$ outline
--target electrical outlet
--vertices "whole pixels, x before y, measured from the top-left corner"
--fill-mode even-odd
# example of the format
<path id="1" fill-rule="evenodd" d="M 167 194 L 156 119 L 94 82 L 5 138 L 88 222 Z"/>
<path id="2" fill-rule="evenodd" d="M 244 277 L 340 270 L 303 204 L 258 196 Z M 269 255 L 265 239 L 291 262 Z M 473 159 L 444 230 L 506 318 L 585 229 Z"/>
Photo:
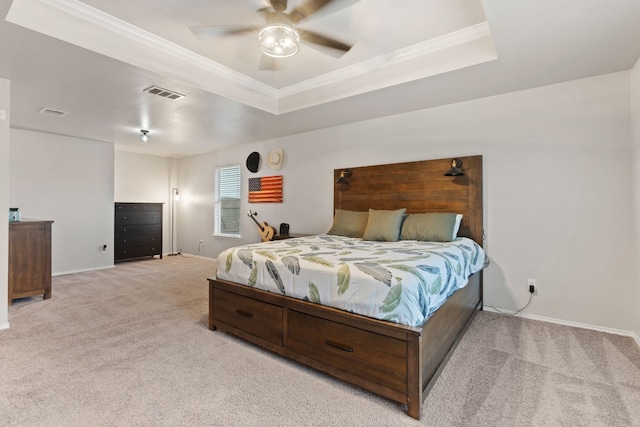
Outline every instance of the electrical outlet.
<path id="1" fill-rule="evenodd" d="M 204 246 L 204 242 L 205 241 L 201 240 L 199 242 L 199 248 L 202 248 Z"/>
<path id="2" fill-rule="evenodd" d="M 528 279 L 528 283 L 529 291 L 532 295 L 533 294 L 536 292 L 536 280 L 534 279 Z"/>

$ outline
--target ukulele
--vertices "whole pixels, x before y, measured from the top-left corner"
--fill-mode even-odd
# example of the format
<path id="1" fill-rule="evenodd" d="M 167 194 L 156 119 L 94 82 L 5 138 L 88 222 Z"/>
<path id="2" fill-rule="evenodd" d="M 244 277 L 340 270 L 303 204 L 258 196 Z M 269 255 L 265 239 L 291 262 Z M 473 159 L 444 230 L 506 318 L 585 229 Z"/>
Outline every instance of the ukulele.
<path id="1" fill-rule="evenodd" d="M 263 242 L 271 241 L 276 233 L 276 229 L 274 227 L 270 226 L 265 222 L 260 223 L 253 217 L 257 215 L 257 212 L 252 212 L 250 209 L 247 214 L 255 223 L 257 225 Z"/>

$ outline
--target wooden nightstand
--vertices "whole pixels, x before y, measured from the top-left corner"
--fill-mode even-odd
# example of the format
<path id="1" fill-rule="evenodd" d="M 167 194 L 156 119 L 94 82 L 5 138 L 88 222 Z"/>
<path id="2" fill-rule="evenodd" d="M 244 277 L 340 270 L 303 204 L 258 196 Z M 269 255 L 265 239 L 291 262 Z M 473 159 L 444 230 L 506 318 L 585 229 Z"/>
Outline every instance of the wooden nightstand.
<path id="1" fill-rule="evenodd" d="M 303 237 L 312 236 L 309 234 L 304 234 L 290 233 L 292 234 L 278 235 L 274 236 L 271 241 L 284 240 L 292 238 Z"/>

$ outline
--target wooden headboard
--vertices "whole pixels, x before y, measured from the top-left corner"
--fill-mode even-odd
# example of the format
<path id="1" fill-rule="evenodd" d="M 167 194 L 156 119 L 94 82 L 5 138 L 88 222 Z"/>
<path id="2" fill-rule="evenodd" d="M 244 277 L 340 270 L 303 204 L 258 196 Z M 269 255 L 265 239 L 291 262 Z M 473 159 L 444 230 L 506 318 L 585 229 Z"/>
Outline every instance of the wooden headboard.
<path id="1" fill-rule="evenodd" d="M 459 235 L 473 239 L 482 246 L 483 238 L 482 155 L 459 157 L 463 162 L 462 169 L 466 175 L 460 176 L 444 176 L 451 166 L 451 158 L 350 168 L 352 173 L 348 184 L 334 184 L 334 209 L 343 209 L 359 211 L 368 211 L 368 209 L 389 210 L 406 208 L 408 213 L 447 212 L 464 214 Z M 347 168 L 334 169 L 334 183 L 339 179 L 342 170 Z"/>

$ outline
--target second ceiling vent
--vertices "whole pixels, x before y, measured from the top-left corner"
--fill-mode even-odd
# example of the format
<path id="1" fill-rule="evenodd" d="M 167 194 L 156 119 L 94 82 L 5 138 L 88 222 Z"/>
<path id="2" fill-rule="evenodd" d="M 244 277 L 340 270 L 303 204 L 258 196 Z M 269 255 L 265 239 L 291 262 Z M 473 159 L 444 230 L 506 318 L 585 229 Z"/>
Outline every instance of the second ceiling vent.
<path id="1" fill-rule="evenodd" d="M 145 92 L 156 95 L 166 98 L 175 100 L 180 98 L 185 97 L 185 95 L 166 89 L 156 86 L 150 86 L 142 91 Z"/>

